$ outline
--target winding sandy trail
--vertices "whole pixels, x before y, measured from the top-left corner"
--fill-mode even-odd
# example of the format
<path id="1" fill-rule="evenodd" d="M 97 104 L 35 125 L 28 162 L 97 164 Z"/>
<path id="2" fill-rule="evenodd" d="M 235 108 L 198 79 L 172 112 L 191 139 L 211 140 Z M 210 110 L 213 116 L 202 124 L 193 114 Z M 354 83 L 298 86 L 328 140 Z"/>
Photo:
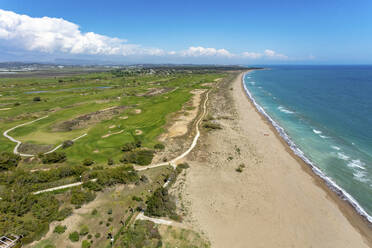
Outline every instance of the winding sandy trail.
<path id="1" fill-rule="evenodd" d="M 167 165 L 171 165 L 174 168 L 176 168 L 176 162 L 181 159 L 188 155 L 194 148 L 195 147 L 200 136 L 199 124 L 200 124 L 206 113 L 206 105 L 209 98 L 209 94 L 210 92 L 209 90 L 206 94 L 206 98 L 203 104 L 203 112 L 202 114 L 196 123 L 196 128 L 195 126 L 196 134 L 189 148 L 183 153 L 177 157 L 168 162 L 165 162 L 147 166 L 145 166 L 138 168 L 134 168 L 138 171 L 146 170 L 147 169 L 154 168 Z"/>
<path id="2" fill-rule="evenodd" d="M 7 134 L 10 132 L 22 126 L 28 125 L 40 120 L 41 120 L 48 117 L 49 116 L 45 116 L 40 118 L 39 118 L 32 121 L 21 124 L 18 125 L 3 132 L 3 136 L 4 136 L 13 142 L 17 144 L 16 145 L 13 150 L 14 154 L 19 154 L 20 156 L 31 157 L 35 155 L 19 153 L 18 150 L 18 149 L 22 142 L 18 140 L 17 140 L 9 135 Z"/>
<path id="3" fill-rule="evenodd" d="M 49 116 L 45 116 L 40 118 L 39 118 L 32 121 L 21 124 L 18 125 L 7 130 L 3 132 L 3 136 L 4 136 L 13 142 L 17 144 L 16 145 L 13 150 L 13 153 L 21 156 L 28 157 L 32 157 L 36 155 L 30 154 L 20 153 L 18 150 L 19 146 L 23 143 L 21 141 L 17 140 L 8 134 L 10 132 L 22 126 L 28 125 L 43 119 L 48 117 Z M 51 150 L 47 152 L 46 152 L 43 154 L 48 154 L 53 152 L 62 147 L 63 144 L 60 144 Z M 75 141 L 87 135 L 87 133 L 84 134 L 72 140 L 73 141 Z"/>

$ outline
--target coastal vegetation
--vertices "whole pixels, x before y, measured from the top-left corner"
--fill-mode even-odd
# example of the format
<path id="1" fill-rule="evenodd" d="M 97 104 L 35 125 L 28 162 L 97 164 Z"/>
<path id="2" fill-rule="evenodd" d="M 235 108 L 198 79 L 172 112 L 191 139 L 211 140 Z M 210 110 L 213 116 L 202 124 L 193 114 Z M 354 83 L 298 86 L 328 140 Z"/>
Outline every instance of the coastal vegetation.
<path id="1" fill-rule="evenodd" d="M 52 239 L 42 239 L 35 247 L 63 247 L 69 242 L 79 243 L 84 247 L 107 247 L 106 234 L 117 235 L 119 245 L 131 243 L 142 245 L 142 238 L 152 247 L 162 243 L 164 234 L 157 233 L 158 227 L 148 223 L 134 220 L 135 211 L 143 211 L 150 216 L 167 217 L 180 221 L 174 201 L 168 191 L 168 187 L 158 187 L 169 181 L 171 186 L 183 169 L 189 168 L 187 164 L 179 164 L 175 170 L 168 166 L 137 172 L 136 167 L 150 165 L 159 153 L 163 161 L 174 156 L 167 150 L 168 142 L 159 141 L 159 136 L 164 132 L 172 114 L 177 113 L 194 95 L 190 92 L 196 89 L 205 89 L 209 87 L 203 85 L 225 76 L 226 71 L 213 68 L 182 68 L 177 69 L 159 68 L 151 70 L 141 68 L 133 70 L 123 69 L 103 72 L 60 77 L 14 78 L 0 78 L 1 95 L 0 106 L 11 107 L 8 111 L 0 111 L 0 129 L 4 132 L 9 129 L 8 135 L 21 142 L 21 146 L 17 147 L 15 143 L 4 135 L 0 139 L 0 234 L 16 234 L 22 236 L 21 243 L 26 244 L 39 240 L 48 233 L 50 223 L 54 222 L 58 223 L 51 232 Z M 89 216 L 75 214 L 91 203 L 96 203 L 94 210 L 89 210 Z M 76 227 L 72 228 L 65 220 L 72 217 L 80 216 Z M 17 148 L 21 150 L 29 156 L 16 155 Z M 63 188 L 64 184 L 72 187 Z M 48 192 L 49 188 L 57 188 Z"/>

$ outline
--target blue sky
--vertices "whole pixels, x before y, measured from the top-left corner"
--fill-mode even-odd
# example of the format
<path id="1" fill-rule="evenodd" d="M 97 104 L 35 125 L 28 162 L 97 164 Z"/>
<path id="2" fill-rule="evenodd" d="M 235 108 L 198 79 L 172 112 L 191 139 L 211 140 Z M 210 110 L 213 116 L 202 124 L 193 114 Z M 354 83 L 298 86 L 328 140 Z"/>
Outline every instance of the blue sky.
<path id="1" fill-rule="evenodd" d="M 368 0 L 347 1 L 343 0 L 303 1 L 299 0 L 263 1 L 173 1 L 146 1 L 142 0 L 130 1 L 109 0 L 103 1 L 91 1 L 1 0 L 0 8 L 0 61 L 15 60 L 51 61 L 57 58 L 91 59 L 124 62 L 182 63 L 269 64 L 372 64 L 372 1 Z"/>

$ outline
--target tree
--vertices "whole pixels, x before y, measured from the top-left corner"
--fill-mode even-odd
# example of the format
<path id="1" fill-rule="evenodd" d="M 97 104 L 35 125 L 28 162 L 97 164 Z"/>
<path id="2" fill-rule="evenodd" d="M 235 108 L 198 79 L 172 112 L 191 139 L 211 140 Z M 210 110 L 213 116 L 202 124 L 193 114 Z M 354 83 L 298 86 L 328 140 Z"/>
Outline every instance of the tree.
<path id="1" fill-rule="evenodd" d="M 66 154 L 63 152 L 53 152 L 46 154 L 42 154 L 41 157 L 43 163 L 46 164 L 57 163 L 61 163 L 66 161 Z"/>
<path id="2" fill-rule="evenodd" d="M 34 97 L 33 100 L 35 102 L 41 101 L 41 99 L 38 95 L 37 97 Z"/>
<path id="3" fill-rule="evenodd" d="M 13 167 L 16 167 L 21 159 L 21 158 L 18 154 L 14 154 L 9 152 L 3 152 L 1 153 L 0 154 L 0 170 L 8 170 Z"/>
<path id="4" fill-rule="evenodd" d="M 76 242 L 79 241 L 79 233 L 77 231 L 73 231 L 75 232 L 69 234 L 69 238 L 72 242 Z"/>

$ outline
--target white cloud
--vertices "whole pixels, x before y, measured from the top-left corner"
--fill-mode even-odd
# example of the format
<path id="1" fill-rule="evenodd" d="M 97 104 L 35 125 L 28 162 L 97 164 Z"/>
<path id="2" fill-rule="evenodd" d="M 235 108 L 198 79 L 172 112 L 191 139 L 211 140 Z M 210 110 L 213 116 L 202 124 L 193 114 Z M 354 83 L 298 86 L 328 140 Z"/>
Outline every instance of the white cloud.
<path id="1" fill-rule="evenodd" d="M 127 40 L 103 35 L 92 32 L 82 32 L 77 24 L 65 20 L 61 18 L 43 17 L 31 17 L 27 15 L 21 15 L 14 12 L 0 9 L 0 41 L 6 41 L 6 46 L 13 47 L 17 50 L 40 52 L 52 54 L 56 53 L 92 55 L 141 56 L 161 56 L 171 58 L 179 57 L 200 58 L 204 58 L 211 57 L 221 59 L 225 58 L 244 59 L 287 59 L 287 55 L 279 54 L 272 50 L 266 49 L 263 53 L 253 52 L 245 52 L 238 54 L 234 54 L 223 48 L 219 49 L 215 48 L 198 46 L 191 46 L 187 50 L 175 51 L 167 51 L 157 48 L 147 48 L 137 44 L 129 44 Z"/>
<path id="2" fill-rule="evenodd" d="M 180 53 L 183 56 L 190 56 L 194 57 L 205 56 L 218 56 L 231 57 L 234 55 L 225 49 L 208 48 L 200 47 L 202 46 L 194 47 L 192 46 L 187 49 L 187 50 Z"/>
<path id="3" fill-rule="evenodd" d="M 261 53 L 251 52 L 243 52 L 242 55 L 243 57 L 253 59 L 257 59 L 262 57 L 263 55 Z"/>
<path id="4" fill-rule="evenodd" d="M 279 59 L 288 59 L 288 56 L 281 54 L 275 52 L 275 51 L 268 49 L 267 48 L 264 52 L 265 56 L 269 58 L 276 59 L 274 58 Z"/>
<path id="5" fill-rule="evenodd" d="M 57 52 L 76 54 L 111 55 L 131 55 L 135 54 L 156 55 L 163 55 L 164 51 L 160 49 L 147 48 L 134 44 L 127 44 L 125 39 L 114 38 L 98 34 L 92 32 L 82 33 L 76 24 L 65 20 L 61 18 L 51 18 L 49 17 L 35 18 L 25 15 L 21 15 L 13 12 L 0 9 L 0 39 L 6 40 L 13 43 L 18 47 L 31 51 L 37 51 L 50 53 Z"/>

